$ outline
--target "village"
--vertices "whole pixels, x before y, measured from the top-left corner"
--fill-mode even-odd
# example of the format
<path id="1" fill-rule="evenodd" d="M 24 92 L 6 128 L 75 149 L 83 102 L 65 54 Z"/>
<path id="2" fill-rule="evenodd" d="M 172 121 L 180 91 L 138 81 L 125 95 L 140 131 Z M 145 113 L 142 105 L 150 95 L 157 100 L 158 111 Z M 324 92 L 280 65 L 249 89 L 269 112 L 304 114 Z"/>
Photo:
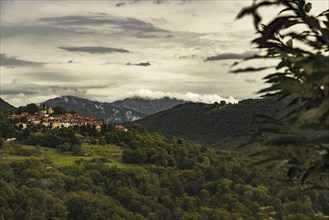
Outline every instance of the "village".
<path id="1" fill-rule="evenodd" d="M 29 114 L 28 112 L 22 112 L 19 114 L 9 114 L 8 119 L 15 122 L 15 128 L 23 130 L 31 126 L 41 126 L 47 128 L 53 129 L 58 128 L 65 128 L 74 127 L 89 126 L 94 127 L 97 132 L 100 132 L 103 126 L 107 126 L 111 123 L 102 119 L 97 120 L 89 117 L 85 117 L 76 113 L 72 113 L 56 114 L 52 107 L 47 107 L 43 106 L 43 107 L 33 114 Z M 127 131 L 128 129 L 122 125 L 116 123 L 115 128 L 120 130 Z"/>

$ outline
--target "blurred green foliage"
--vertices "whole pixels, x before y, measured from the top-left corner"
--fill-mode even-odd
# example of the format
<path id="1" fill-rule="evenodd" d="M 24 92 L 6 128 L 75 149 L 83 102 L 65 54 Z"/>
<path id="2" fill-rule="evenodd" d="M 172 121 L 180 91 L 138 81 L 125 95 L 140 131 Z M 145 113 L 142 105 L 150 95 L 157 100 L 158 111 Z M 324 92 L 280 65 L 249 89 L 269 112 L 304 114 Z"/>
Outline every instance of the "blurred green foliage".
<path id="1" fill-rule="evenodd" d="M 312 187 L 328 188 L 329 160 L 329 117 L 329 9 L 317 15 L 312 14 L 312 3 L 304 0 L 256 0 L 250 7 L 246 7 L 239 13 L 238 19 L 248 15 L 252 15 L 257 33 L 257 38 L 251 42 L 260 49 L 260 53 L 245 60 L 260 59 L 270 59 L 279 60 L 273 73 L 268 75 L 264 78 L 271 86 L 259 92 L 268 95 L 279 95 L 280 99 L 289 100 L 288 105 L 282 106 L 283 112 L 287 107 L 292 109 L 280 118 L 260 116 L 257 120 L 261 123 L 266 122 L 271 122 L 272 126 L 265 129 L 260 129 L 254 134 L 253 143 L 257 142 L 263 146 L 267 146 L 267 149 L 259 153 L 263 157 L 263 161 L 285 169 L 290 180 L 297 180 Z M 279 10 L 278 15 L 269 22 L 264 24 L 260 10 L 265 7 L 269 7 Z M 232 72 L 248 72 L 251 67 L 243 69 L 237 69 Z M 260 67 L 262 69 L 271 67 Z M 251 69 L 255 70 L 259 67 Z"/>

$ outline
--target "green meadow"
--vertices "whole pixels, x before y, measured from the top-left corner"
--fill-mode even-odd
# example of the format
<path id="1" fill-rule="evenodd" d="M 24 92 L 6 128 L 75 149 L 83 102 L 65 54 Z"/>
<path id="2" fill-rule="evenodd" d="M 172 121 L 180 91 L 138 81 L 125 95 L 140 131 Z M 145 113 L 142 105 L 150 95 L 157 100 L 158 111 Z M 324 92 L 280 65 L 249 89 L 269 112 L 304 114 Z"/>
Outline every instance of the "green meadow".
<path id="1" fill-rule="evenodd" d="M 90 144 L 82 144 L 81 149 L 81 155 L 75 155 L 68 151 L 66 152 L 62 152 L 56 149 L 40 146 L 39 149 L 39 156 L 27 156 L 16 154 L 11 153 L 11 149 L 8 149 L 8 153 L 4 155 L 0 158 L 1 163 L 8 163 L 16 161 L 21 161 L 32 158 L 41 160 L 42 159 L 46 159 L 51 161 L 57 166 L 65 166 L 73 164 L 78 160 L 91 160 L 97 158 L 106 158 L 109 162 L 105 163 L 111 166 L 117 166 L 121 168 L 125 168 L 130 165 L 122 164 L 121 157 L 122 153 L 124 149 L 120 148 L 119 146 L 108 144 L 103 146 Z M 30 150 L 36 149 L 36 146 L 20 144 L 16 144 L 16 146 L 19 145 L 21 149 Z"/>

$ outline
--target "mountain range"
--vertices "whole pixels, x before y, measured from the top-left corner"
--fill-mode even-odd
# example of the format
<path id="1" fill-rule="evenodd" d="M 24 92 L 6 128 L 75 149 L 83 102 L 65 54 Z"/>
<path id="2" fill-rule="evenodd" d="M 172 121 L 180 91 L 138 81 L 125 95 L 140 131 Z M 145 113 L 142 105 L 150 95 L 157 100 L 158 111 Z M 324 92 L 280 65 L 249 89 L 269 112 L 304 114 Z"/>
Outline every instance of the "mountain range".
<path id="1" fill-rule="evenodd" d="M 74 110 L 79 114 L 97 119 L 101 119 L 100 118 L 114 122 L 121 122 L 134 121 L 143 118 L 152 114 L 167 110 L 177 105 L 185 103 L 185 101 L 172 98 L 166 97 L 159 99 L 148 99 L 137 97 L 129 98 L 112 102 L 111 103 L 105 102 L 92 101 L 87 99 L 82 98 L 73 96 L 64 96 L 58 97 L 46 101 L 41 104 L 42 105 L 54 107 L 57 106 L 61 106 L 68 110 Z"/>
<path id="2" fill-rule="evenodd" d="M 148 99 L 137 97 L 116 101 L 110 103 L 94 101 L 74 96 L 63 96 L 48 100 L 40 104 L 51 107 L 61 106 L 68 110 L 73 110 L 81 115 L 97 119 L 104 119 L 112 122 L 129 123 L 135 121 L 143 126 L 149 131 L 188 139 L 207 146 L 223 149 L 229 149 L 240 144 L 248 141 L 250 137 L 250 130 L 257 129 L 254 120 L 256 115 L 276 116 L 280 111 L 282 114 L 282 101 L 277 101 L 277 98 L 249 99 L 240 101 L 238 104 L 226 104 L 225 102 L 210 104 L 185 102 L 185 101 L 166 97 L 159 99 Z M 13 112 L 17 109 L 8 103 L 1 99 L 1 111 Z"/>

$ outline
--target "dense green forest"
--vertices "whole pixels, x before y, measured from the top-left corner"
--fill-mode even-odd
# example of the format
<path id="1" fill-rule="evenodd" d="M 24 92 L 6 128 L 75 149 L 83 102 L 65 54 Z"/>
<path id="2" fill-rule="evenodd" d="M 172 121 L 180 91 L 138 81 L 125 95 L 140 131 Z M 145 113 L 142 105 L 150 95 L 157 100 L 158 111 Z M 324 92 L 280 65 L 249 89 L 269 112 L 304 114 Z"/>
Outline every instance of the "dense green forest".
<path id="1" fill-rule="evenodd" d="M 254 162 L 239 153 L 209 149 L 201 145 L 175 137 L 166 137 L 159 134 L 151 134 L 139 125 L 135 124 L 130 126 L 128 131 L 117 130 L 110 127 L 102 133 L 87 133 L 101 145 L 110 144 L 119 146 L 123 150 L 122 157 L 123 163 L 132 165 L 122 168 L 109 164 L 109 160 L 106 156 L 89 160 L 80 159 L 68 166 L 58 166 L 45 157 L 40 157 L 36 155 L 30 159 L 8 163 L 5 158 L 1 158 L 1 194 L 0 201 L 2 218 L 7 219 L 297 219 L 325 219 L 324 215 L 329 215 L 329 193 L 325 191 L 319 191 L 309 190 L 301 193 L 299 186 L 287 181 L 278 181 L 267 176 L 265 168 L 250 166 Z M 65 128 L 44 131 L 42 134 L 37 130 L 26 130 L 26 137 L 22 136 L 21 143 L 42 144 L 50 143 L 47 138 L 51 137 L 58 141 L 56 145 L 46 145 L 61 152 L 78 153 L 77 148 L 81 143 L 77 141 L 76 134 L 83 131 Z M 0 123 L 1 132 L 6 135 L 12 129 L 8 120 L 4 116 Z M 8 152 L 8 144 L 3 141 L 1 149 L 2 154 Z M 43 142 L 37 143 L 29 142 L 36 134 Z M 18 137 L 22 131 L 12 130 Z M 63 148 L 63 143 L 67 143 L 67 148 Z"/>
<path id="2" fill-rule="evenodd" d="M 272 98 L 260 99 L 253 99 L 243 100 L 236 104 L 225 103 L 225 102 L 211 104 L 197 103 L 189 103 L 177 106 L 172 109 L 152 115 L 144 119 L 137 121 L 151 132 L 158 132 L 162 134 L 185 138 L 208 146 L 223 149 L 230 149 L 238 145 L 249 141 L 251 130 L 257 128 L 254 122 L 257 115 L 263 115 L 275 117 L 284 114 L 281 110 L 282 105 L 285 100 L 279 102 L 277 101 L 278 97 L 270 97 Z"/>

